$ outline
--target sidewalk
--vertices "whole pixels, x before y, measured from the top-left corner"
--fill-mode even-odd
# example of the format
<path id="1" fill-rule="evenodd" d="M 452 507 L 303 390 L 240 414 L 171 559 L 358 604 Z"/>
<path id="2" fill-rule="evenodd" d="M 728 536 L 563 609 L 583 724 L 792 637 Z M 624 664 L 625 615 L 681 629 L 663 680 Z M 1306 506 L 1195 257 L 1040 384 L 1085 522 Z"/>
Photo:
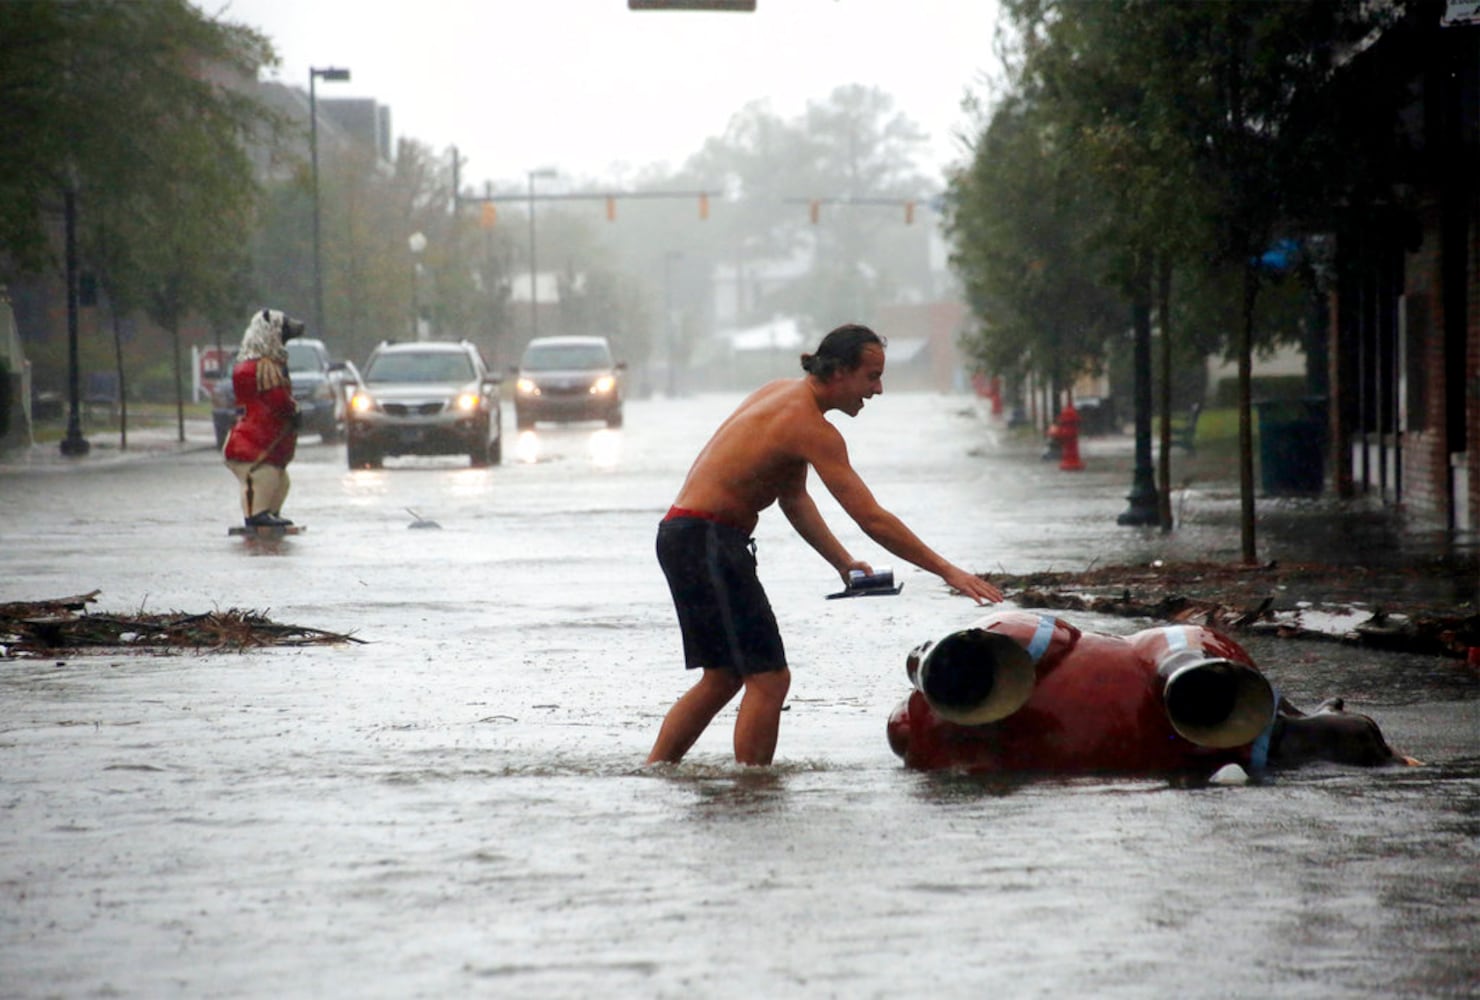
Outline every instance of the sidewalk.
<path id="1" fill-rule="evenodd" d="M 127 450 L 120 448 L 120 431 L 115 428 L 84 430 L 83 437 L 89 444 L 87 455 L 71 456 L 62 454 L 59 441 L 38 442 L 30 446 L 0 451 L 0 474 L 30 471 L 61 471 L 80 468 L 94 468 L 104 465 L 215 449 L 215 433 L 211 420 L 187 418 L 184 422 L 185 442 L 179 441 L 179 422 L 138 426 L 130 425 L 127 434 Z"/>
<path id="2" fill-rule="evenodd" d="M 1254 536 L 1258 564 L 1292 577 L 1283 599 L 1346 599 L 1359 592 L 1374 605 L 1480 606 L 1480 536 L 1473 532 L 1456 534 L 1435 523 L 1412 517 L 1400 507 L 1372 494 L 1343 499 L 1328 490 L 1318 495 L 1270 496 L 1260 489 L 1256 464 Z M 1175 529 L 1164 536 L 1157 527 L 1106 526 L 1106 530 L 1126 533 L 1129 548 L 1194 573 L 1198 564 L 1237 565 L 1242 547 L 1241 495 L 1236 462 L 1196 461 L 1174 449 L 1171 498 Z M 1099 474 L 1085 477 L 1084 485 L 1104 502 L 1105 472 L 1121 499 L 1130 492 L 1135 466 L 1134 434 L 1081 438 L 1081 452 Z M 1075 506 L 1090 497 L 1075 499 L 1073 485 L 1057 489 L 1053 497 Z M 1070 484 L 1085 473 L 1059 470 L 1049 462 L 1042 462 Z M 1041 447 L 1023 457 L 1030 460 L 1041 453 Z"/>

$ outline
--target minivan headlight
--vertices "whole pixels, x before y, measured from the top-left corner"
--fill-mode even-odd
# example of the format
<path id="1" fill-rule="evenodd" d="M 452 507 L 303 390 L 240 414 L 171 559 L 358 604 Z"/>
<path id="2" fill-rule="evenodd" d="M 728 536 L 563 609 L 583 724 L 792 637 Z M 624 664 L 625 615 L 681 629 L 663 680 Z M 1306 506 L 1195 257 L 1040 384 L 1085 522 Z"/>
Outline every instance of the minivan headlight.
<path id="1" fill-rule="evenodd" d="M 516 383 L 516 391 L 522 395 L 540 395 L 539 385 L 533 380 L 527 377 L 520 377 Z"/>
<path id="2" fill-rule="evenodd" d="M 594 381 L 591 387 L 591 393 L 601 395 L 609 394 L 614 389 L 616 382 L 614 376 L 607 374 L 599 377 Z"/>

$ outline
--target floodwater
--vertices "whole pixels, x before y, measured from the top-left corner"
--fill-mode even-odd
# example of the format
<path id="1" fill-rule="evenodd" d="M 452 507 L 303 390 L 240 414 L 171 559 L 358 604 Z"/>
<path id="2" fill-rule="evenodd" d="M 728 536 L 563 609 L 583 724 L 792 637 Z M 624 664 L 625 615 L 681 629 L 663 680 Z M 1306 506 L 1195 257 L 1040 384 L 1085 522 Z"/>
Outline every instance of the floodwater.
<path id="1" fill-rule="evenodd" d="M 756 532 L 761 565 L 795 674 L 774 768 L 741 770 L 730 760 L 730 708 L 679 767 L 641 767 L 664 711 L 686 686 L 669 598 L 652 554 L 654 529 L 695 451 L 735 398 L 631 401 L 625 429 L 549 428 L 506 442 L 504 466 L 476 471 L 453 459 L 392 459 L 384 471 L 346 471 L 342 446 L 302 445 L 286 513 L 309 530 L 273 545 L 226 537 L 237 515 L 234 481 L 211 452 L 72 467 L 0 468 L 0 600 L 32 600 L 102 589 L 94 612 L 258 610 L 281 622 L 355 634 L 363 645 L 161 655 L 90 654 L 0 661 L 0 996 L 22 997 L 454 996 L 617 997 L 1475 996 L 1479 991 L 1480 679 L 1460 662 L 1262 639 L 1247 646 L 1285 695 L 1307 708 L 1331 694 L 1378 719 L 1392 743 L 1427 766 L 1373 771 L 1317 765 L 1234 788 L 1154 776 L 1004 781 L 905 771 L 886 745 L 884 719 L 906 691 L 904 656 L 916 643 L 970 623 L 979 611 L 865 541 L 825 495 L 818 501 L 847 544 L 906 583 L 899 597 L 828 602 L 839 581 L 772 510 Z M 1085 443 L 1086 473 L 1066 475 L 1011 440 L 968 398 L 880 396 L 844 427 L 856 465 L 881 499 L 949 558 L 972 569 L 1017 571 L 1236 552 L 1204 492 L 1181 498 L 1191 527 L 1171 538 L 1114 525 L 1129 486 L 1124 445 Z M 1150 623 L 1078 617 L 1081 627 L 1129 633 Z"/>

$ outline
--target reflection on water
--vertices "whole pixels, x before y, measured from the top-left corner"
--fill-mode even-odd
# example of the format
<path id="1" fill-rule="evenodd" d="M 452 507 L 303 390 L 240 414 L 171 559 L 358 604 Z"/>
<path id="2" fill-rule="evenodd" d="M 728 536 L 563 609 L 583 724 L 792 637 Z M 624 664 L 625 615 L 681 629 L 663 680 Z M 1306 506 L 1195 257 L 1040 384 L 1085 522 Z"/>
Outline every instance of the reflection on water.
<path id="1" fill-rule="evenodd" d="M 594 465 L 599 468 L 612 468 L 619 464 L 622 456 L 622 435 L 620 431 L 609 429 L 602 429 L 591 434 L 588 447 L 588 455 Z"/>
<path id="2" fill-rule="evenodd" d="M 517 462 L 528 464 L 538 462 L 541 454 L 540 439 L 534 430 L 519 431 L 515 444 L 514 453 Z"/>
<path id="3" fill-rule="evenodd" d="M 686 783 L 694 794 L 693 807 L 696 817 L 712 819 L 754 818 L 781 811 L 788 803 L 786 776 L 778 771 L 765 768 L 751 768 L 727 776 L 693 780 Z"/>
<path id="4" fill-rule="evenodd" d="M 595 430 L 561 428 L 542 432 L 531 429 L 520 431 L 514 444 L 513 453 L 515 461 L 524 464 L 558 461 L 567 457 L 561 450 L 565 447 L 582 455 L 593 466 L 604 470 L 618 467 L 622 458 L 623 432 L 607 428 Z"/>

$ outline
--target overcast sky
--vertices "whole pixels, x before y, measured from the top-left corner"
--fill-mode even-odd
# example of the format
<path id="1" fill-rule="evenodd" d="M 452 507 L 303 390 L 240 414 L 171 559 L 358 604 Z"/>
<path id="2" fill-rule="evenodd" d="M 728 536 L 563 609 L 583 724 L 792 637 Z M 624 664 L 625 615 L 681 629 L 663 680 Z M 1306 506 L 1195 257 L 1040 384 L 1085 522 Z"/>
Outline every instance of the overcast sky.
<path id="1" fill-rule="evenodd" d="M 981 93 L 986 75 L 994 73 L 995 0 L 759 0 L 755 13 L 633 12 L 622 0 L 195 0 L 207 13 L 255 27 L 272 40 L 283 63 L 274 78 L 307 89 L 310 67 L 345 67 L 353 74 L 349 83 L 318 82 L 319 97 L 368 97 L 391 108 L 393 137 L 417 139 L 440 151 L 456 145 L 466 163 L 462 176 L 467 185 L 524 183 L 527 170 L 550 166 L 572 180 L 619 182 L 633 171 L 658 162 L 676 168 L 751 100 L 768 99 L 774 111 L 789 120 L 842 85 L 859 83 L 880 88 L 930 135 L 930 158 L 922 167 L 934 175 L 964 156 L 957 134 L 968 128 L 961 101 L 969 90 Z"/>

